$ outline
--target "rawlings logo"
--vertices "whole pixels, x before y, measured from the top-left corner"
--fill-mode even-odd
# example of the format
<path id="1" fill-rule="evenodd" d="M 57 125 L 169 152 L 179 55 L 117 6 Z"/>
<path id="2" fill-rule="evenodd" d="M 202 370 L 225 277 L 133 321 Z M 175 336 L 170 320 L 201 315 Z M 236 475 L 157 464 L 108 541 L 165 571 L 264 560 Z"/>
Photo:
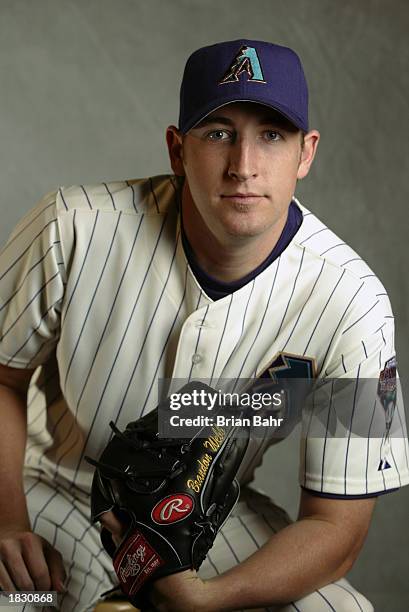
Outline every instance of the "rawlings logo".
<path id="1" fill-rule="evenodd" d="M 185 519 L 193 510 L 194 505 L 193 500 L 189 495 L 180 493 L 168 496 L 163 499 L 156 504 L 151 513 L 152 520 L 158 524 L 173 524 Z"/>
<path id="2" fill-rule="evenodd" d="M 165 562 L 162 559 L 149 543 L 141 532 L 135 530 L 133 534 L 123 544 L 120 550 L 113 560 L 114 568 L 121 583 L 121 588 L 126 594 L 130 595 L 138 591 L 146 580 Z"/>
<path id="3" fill-rule="evenodd" d="M 120 579 L 125 583 L 129 577 L 137 576 L 141 569 L 141 565 L 140 562 L 144 563 L 146 551 L 145 546 L 140 545 L 135 552 L 126 556 L 126 561 L 123 567 L 121 567 L 119 571 L 120 575 Z"/>

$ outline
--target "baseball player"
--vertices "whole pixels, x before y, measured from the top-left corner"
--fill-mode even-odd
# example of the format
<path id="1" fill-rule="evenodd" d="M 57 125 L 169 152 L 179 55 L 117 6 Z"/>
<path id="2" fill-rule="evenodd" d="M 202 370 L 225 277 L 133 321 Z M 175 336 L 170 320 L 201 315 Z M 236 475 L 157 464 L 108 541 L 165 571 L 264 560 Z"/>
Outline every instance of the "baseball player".
<path id="1" fill-rule="evenodd" d="M 250 609 L 295 611 L 373 610 L 371 603 L 344 578 L 362 548 L 377 496 L 409 483 L 408 446 L 403 406 L 397 383 L 393 313 L 384 287 L 361 258 L 294 197 L 296 183 L 310 172 L 320 135 L 308 126 L 307 87 L 299 57 L 288 48 L 260 41 L 235 40 L 199 49 L 188 60 L 182 80 L 179 125 L 167 129 L 167 141 L 173 175 L 61 188 L 47 196 L 18 224 L 0 255 L 0 405 L 3 427 L 0 455 L 0 585 L 4 591 L 58 590 L 63 612 L 92 610 L 100 594 L 116 583 L 112 563 L 101 546 L 98 530 L 89 521 L 89 496 L 93 470 L 83 456 L 98 457 L 110 438 L 109 420 L 121 427 L 152 410 L 158 401 L 158 379 L 205 379 L 215 387 L 219 380 L 295 376 L 317 380 L 324 391 L 320 409 L 326 429 L 317 437 L 306 423 L 300 445 L 300 509 L 295 523 L 269 498 L 249 486 L 265 451 L 278 438 L 252 439 L 240 469 L 241 497 L 198 573 L 184 572 L 158 580 L 152 591 L 152 604 L 161 610 L 229 610 Z M 338 399 L 333 381 L 357 383 L 342 437 L 329 434 Z M 110 513 L 101 519 L 119 543 L 123 525 Z M 376 381 L 370 405 L 359 391 L 360 381 Z M 279 468 L 271 465 L 272 483 L 279 477 Z"/>

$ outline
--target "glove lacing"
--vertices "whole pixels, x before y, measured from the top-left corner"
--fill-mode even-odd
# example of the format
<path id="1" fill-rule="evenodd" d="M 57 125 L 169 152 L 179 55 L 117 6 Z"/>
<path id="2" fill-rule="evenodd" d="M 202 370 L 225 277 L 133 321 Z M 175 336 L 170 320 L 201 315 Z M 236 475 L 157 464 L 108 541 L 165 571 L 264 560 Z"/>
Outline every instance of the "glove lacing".
<path id="1" fill-rule="evenodd" d="M 140 472 L 133 470 L 122 470 L 114 466 L 93 459 L 88 456 L 84 456 L 85 460 L 89 463 L 100 469 L 105 475 L 124 480 L 143 478 L 143 479 L 150 478 L 164 477 L 169 480 L 172 480 L 186 470 L 186 465 L 182 460 L 177 460 L 171 468 L 158 469 L 151 472 L 148 471 Z M 158 438 L 154 439 L 134 439 L 125 433 L 118 429 L 112 420 L 109 425 L 116 435 L 129 446 L 138 451 L 142 449 L 150 450 L 163 449 L 170 447 L 179 447 L 180 455 L 189 451 L 191 440 L 182 441 L 182 444 L 180 440 L 176 443 L 175 439 L 162 439 Z M 132 432 L 142 433 L 146 432 L 144 426 L 134 425 Z"/>
<path id="2" fill-rule="evenodd" d="M 193 557 L 194 545 L 192 548 L 192 565 L 198 568 L 206 557 L 208 551 L 212 546 L 217 533 L 217 526 L 219 523 L 219 507 L 214 503 L 209 508 L 206 513 L 206 518 L 200 521 L 195 521 L 193 525 L 197 529 L 193 529 L 192 534 L 195 538 L 195 542 L 204 540 L 205 545 L 200 553 L 200 551 Z"/>

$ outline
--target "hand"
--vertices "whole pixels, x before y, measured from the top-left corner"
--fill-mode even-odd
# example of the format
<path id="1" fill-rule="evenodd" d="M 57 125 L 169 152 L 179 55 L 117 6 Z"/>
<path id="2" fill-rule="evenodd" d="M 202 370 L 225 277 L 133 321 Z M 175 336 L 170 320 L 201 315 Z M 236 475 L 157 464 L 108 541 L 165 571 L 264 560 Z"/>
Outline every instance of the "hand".
<path id="1" fill-rule="evenodd" d="M 0 534 L 0 586 L 2 590 L 10 592 L 20 591 L 50 591 L 65 592 L 64 584 L 66 577 L 61 554 L 42 537 L 30 531 L 15 530 L 6 532 L 3 530 Z"/>
<path id="2" fill-rule="evenodd" d="M 153 607 L 148 610 L 144 610 L 144 612 L 197 612 L 204 611 L 208 612 L 205 599 L 206 587 L 206 583 L 202 581 L 194 570 L 186 570 L 156 580 L 152 584 L 149 597 Z M 126 526 L 120 522 L 113 512 L 109 511 L 101 515 L 99 519 L 104 528 L 110 531 L 114 542 L 118 547 L 121 542 L 126 532 Z"/>

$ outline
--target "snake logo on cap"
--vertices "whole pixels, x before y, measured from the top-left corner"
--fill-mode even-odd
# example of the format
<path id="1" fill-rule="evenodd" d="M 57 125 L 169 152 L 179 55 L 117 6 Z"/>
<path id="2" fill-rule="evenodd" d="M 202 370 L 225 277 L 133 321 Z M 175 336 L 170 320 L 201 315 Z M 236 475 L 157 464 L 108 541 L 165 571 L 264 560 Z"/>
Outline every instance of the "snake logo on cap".
<path id="1" fill-rule="evenodd" d="M 255 48 L 244 45 L 240 49 L 234 58 L 230 66 L 225 75 L 219 84 L 239 82 L 240 75 L 244 72 L 247 73 L 247 80 L 255 82 L 265 83 L 265 82 L 260 62 Z"/>

